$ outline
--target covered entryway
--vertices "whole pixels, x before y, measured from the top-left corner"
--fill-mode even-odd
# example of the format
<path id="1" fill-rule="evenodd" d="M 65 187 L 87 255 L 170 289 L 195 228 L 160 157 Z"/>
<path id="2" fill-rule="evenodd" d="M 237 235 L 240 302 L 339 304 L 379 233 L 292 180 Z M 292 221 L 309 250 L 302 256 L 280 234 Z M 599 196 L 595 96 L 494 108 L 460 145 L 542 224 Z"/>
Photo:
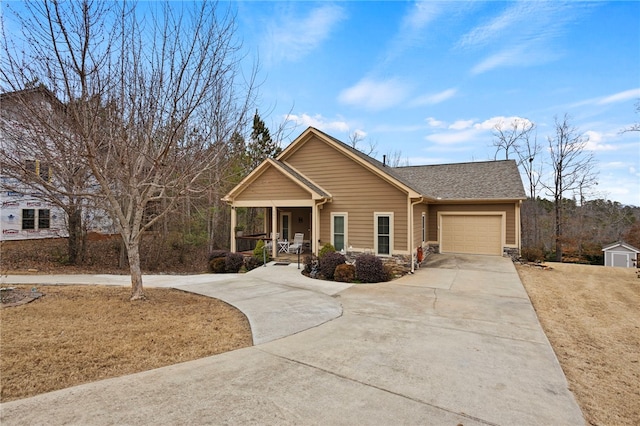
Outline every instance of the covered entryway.
<path id="1" fill-rule="evenodd" d="M 440 233 L 440 253 L 449 253 L 480 254 L 491 255 L 502 255 L 504 236 L 504 214 L 488 214 L 448 213 L 440 215 L 439 225 Z"/>

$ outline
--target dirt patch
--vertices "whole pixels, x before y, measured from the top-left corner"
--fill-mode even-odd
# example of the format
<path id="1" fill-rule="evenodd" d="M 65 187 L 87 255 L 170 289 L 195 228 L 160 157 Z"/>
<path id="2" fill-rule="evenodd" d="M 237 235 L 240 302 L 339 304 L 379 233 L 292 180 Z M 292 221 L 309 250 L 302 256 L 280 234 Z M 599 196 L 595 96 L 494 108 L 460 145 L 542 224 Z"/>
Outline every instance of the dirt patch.
<path id="1" fill-rule="evenodd" d="M 546 270 L 538 267 L 518 266 L 517 270 L 533 304 L 543 328 L 552 345 L 567 378 L 571 389 L 578 401 L 589 425 L 637 425 L 640 418 L 640 316 L 640 280 L 633 269 L 585 265 L 547 263 L 551 268 Z"/>
<path id="2" fill-rule="evenodd" d="M 98 380 L 125 375 L 200 358 L 252 345 L 250 326 L 245 316 L 235 308 L 219 300 L 171 289 L 146 288 L 148 300 L 129 302 L 130 288 L 98 286 L 38 286 L 36 290 L 44 295 L 28 304 L 0 309 L 0 370 L 2 374 L 0 385 L 0 401 L 4 402 Z M 33 286 L 14 286 L 17 295 L 22 294 L 26 297 L 32 292 Z M 18 299 L 7 297 L 7 303 Z"/>

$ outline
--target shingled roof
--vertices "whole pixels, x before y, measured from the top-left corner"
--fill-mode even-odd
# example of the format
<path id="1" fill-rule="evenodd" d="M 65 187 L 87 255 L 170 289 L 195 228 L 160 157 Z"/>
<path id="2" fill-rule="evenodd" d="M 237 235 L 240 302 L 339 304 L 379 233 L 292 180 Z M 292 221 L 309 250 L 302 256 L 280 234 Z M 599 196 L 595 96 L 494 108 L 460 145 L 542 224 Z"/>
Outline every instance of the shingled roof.
<path id="1" fill-rule="evenodd" d="M 392 170 L 412 186 L 417 192 L 436 199 L 449 200 L 459 200 L 526 199 L 526 196 L 516 162 L 512 160 L 476 162 L 435 165 L 398 167 Z"/>

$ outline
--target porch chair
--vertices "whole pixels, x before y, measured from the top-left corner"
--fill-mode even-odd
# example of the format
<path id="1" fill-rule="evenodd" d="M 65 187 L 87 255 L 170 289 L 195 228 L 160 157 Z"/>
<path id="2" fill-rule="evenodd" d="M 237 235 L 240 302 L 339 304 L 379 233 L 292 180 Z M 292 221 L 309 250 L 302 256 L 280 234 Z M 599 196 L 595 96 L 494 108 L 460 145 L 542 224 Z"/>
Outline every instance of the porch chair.
<path id="1" fill-rule="evenodd" d="M 264 242 L 267 249 L 270 252 L 272 250 L 273 244 L 273 233 L 270 233 L 270 239 Z M 279 241 L 279 233 L 276 233 L 275 236 L 276 241 Z"/>
<path id="2" fill-rule="evenodd" d="M 303 240 L 304 238 L 304 234 L 302 233 L 295 233 L 293 243 L 289 245 L 288 253 L 297 253 L 298 248 L 299 249 L 301 254 L 304 250 L 304 244 Z"/>

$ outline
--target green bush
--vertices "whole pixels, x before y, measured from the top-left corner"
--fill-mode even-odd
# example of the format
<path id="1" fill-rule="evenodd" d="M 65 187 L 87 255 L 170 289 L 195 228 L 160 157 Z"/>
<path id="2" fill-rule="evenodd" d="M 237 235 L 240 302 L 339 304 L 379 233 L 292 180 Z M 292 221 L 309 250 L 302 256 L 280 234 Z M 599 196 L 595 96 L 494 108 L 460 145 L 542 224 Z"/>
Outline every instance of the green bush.
<path id="1" fill-rule="evenodd" d="M 239 253 L 228 253 L 225 259 L 225 273 L 238 273 L 243 265 L 244 263 L 244 256 Z"/>
<path id="2" fill-rule="evenodd" d="M 335 248 L 332 244 L 328 243 L 327 243 L 323 245 L 319 252 L 318 257 L 320 259 L 324 257 L 327 253 L 331 253 L 336 252 Z"/>
<path id="3" fill-rule="evenodd" d="M 350 264 L 341 264 L 336 267 L 334 273 L 334 280 L 340 282 L 352 283 L 355 279 L 355 266 Z"/>
<path id="4" fill-rule="evenodd" d="M 389 272 L 385 269 L 381 259 L 374 255 L 370 254 L 362 254 L 356 257 L 355 267 L 356 271 L 356 279 L 364 283 L 374 283 L 387 281 L 389 278 Z"/>
<path id="5" fill-rule="evenodd" d="M 259 259 L 263 259 L 263 250 L 265 246 L 265 242 L 263 240 L 259 240 L 256 244 L 256 246 L 253 251 L 253 256 Z M 267 251 L 267 258 L 269 258 L 269 254 Z"/>
<path id="6" fill-rule="evenodd" d="M 334 279 L 334 273 L 337 266 L 345 263 L 345 258 L 342 254 L 335 252 L 327 252 L 324 256 L 319 258 L 319 270 L 322 275 L 325 279 L 332 280 Z"/>

